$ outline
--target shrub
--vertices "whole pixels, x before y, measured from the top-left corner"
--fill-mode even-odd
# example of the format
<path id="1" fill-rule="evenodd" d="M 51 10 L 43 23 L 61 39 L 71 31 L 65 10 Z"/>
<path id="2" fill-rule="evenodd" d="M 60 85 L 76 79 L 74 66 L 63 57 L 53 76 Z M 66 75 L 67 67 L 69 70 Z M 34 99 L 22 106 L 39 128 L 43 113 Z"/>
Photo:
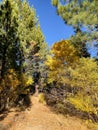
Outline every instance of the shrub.
<path id="1" fill-rule="evenodd" d="M 0 102 L 0 111 L 4 110 L 5 109 L 9 109 L 11 107 L 21 104 L 21 106 L 23 105 L 27 105 L 27 107 L 30 103 L 29 95 L 28 95 L 30 90 L 29 85 L 31 85 L 33 82 L 33 80 L 31 76 L 27 76 L 26 74 L 22 74 L 20 75 L 15 71 L 13 69 L 9 69 L 5 74 L 5 75 L 1 82 L 0 83 L 0 97 L 1 95 Z"/>
<path id="2" fill-rule="evenodd" d="M 44 93 L 40 93 L 38 96 L 39 102 L 43 104 L 46 104 L 46 101 Z"/>

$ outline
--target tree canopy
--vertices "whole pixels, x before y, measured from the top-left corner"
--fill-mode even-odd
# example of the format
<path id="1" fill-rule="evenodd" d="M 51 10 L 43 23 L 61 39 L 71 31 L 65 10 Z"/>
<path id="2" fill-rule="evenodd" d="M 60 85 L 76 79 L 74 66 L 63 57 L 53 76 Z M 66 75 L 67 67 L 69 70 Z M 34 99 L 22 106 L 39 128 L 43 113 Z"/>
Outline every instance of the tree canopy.
<path id="1" fill-rule="evenodd" d="M 30 105 L 30 100 L 29 96 L 32 90 L 36 88 L 35 86 L 42 92 L 41 97 L 43 101 L 46 100 L 45 103 L 50 104 L 60 112 L 68 114 L 76 115 L 81 116 L 81 118 L 89 119 L 94 122 L 98 122 L 98 63 L 97 59 L 90 56 L 87 46 L 90 41 L 97 43 L 98 37 L 98 0 L 63 0 L 65 1 L 57 0 L 52 0 L 52 5 L 56 6 L 57 12 L 63 19 L 66 24 L 73 26 L 75 30 L 75 34 L 68 39 L 59 41 L 54 43 L 50 51 L 49 50 L 39 22 L 36 16 L 36 12 L 34 8 L 30 6 L 26 0 L 3 0 L 0 3 L 0 112 L 6 109 L 13 107 L 26 105 L 24 106 Z"/>
<path id="2" fill-rule="evenodd" d="M 0 4 L 0 54 L 0 92 L 1 96 L 0 100 L 0 104 L 2 104 L 0 110 L 2 110 L 11 105 L 11 104 L 15 104 L 16 100 L 23 94 L 28 95 L 28 94 L 30 90 L 29 86 L 32 85 L 32 87 L 34 82 L 33 78 L 33 75 L 36 69 L 36 73 L 40 72 L 40 63 L 45 61 L 44 60 L 47 52 L 47 44 L 46 42 L 36 15 L 35 9 L 29 5 L 27 1 L 15 0 L 16 1 L 10 0 L 3 0 Z M 35 67 L 36 65 L 39 69 L 38 71 L 36 68 Z"/>

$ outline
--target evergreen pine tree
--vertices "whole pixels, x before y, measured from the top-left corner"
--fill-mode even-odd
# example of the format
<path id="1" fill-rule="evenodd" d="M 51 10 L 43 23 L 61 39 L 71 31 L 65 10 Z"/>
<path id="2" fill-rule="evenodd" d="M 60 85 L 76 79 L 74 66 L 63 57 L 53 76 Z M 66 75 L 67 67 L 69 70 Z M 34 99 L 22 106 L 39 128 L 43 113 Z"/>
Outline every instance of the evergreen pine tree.
<path id="1" fill-rule="evenodd" d="M 19 65 L 16 63 L 19 61 L 20 57 L 19 45 L 18 41 L 19 43 L 18 32 L 17 34 L 18 30 L 18 25 L 17 18 L 15 17 L 13 17 L 12 9 L 11 4 L 9 0 L 6 0 L 5 2 L 4 0 L 0 7 L 0 16 L 1 14 L 0 21 L 0 42 L 1 40 L 0 45 L 0 54 L 1 70 L 1 77 L 4 77 L 4 75 L 7 70 L 8 69 L 12 68 L 16 70 L 19 69 Z"/>

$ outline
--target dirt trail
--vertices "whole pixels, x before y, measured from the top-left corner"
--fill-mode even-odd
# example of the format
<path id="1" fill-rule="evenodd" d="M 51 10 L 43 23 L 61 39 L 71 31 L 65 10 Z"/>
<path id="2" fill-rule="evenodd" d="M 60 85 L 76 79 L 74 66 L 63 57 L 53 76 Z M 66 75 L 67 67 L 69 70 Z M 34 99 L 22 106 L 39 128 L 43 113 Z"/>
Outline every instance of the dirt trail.
<path id="1" fill-rule="evenodd" d="M 39 103 L 39 101 L 38 101 L 38 97 L 33 96 L 31 97 L 31 101 L 32 101 L 32 106 L 31 106 L 30 110 L 26 110 L 23 112 L 20 113 L 19 112 L 11 112 L 6 116 L 6 118 L 4 118 L 4 120 L 0 121 L 0 124 L 3 124 L 4 126 L 7 126 L 7 130 L 89 130 L 86 128 L 86 126 L 83 125 L 83 123 L 81 123 L 82 122 L 75 118 L 67 117 L 66 119 L 63 115 L 60 115 L 60 114 L 58 115 L 52 112 L 46 105 L 43 105 L 43 104 Z M 0 129 L 0 130 L 3 130 L 3 129 Z M 4 130 L 6 130 L 5 128 Z"/>

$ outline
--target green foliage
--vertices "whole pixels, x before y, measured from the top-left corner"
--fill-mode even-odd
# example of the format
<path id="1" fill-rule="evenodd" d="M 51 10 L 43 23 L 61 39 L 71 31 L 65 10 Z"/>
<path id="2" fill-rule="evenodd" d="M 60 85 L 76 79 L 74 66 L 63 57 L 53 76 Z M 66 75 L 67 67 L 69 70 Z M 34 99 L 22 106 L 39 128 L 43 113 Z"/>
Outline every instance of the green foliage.
<path id="1" fill-rule="evenodd" d="M 70 43 L 74 46 L 77 52 L 77 55 L 80 57 L 90 57 L 90 53 L 88 51 L 87 46 L 88 44 L 86 42 L 86 39 L 87 41 L 85 33 L 78 32 L 77 34 L 76 32 L 76 35 L 71 37 L 70 39 Z M 82 35 L 82 39 L 81 37 Z"/>
<path id="2" fill-rule="evenodd" d="M 14 106 L 11 104 L 18 104 L 19 100 L 23 100 L 21 96 L 25 97 L 29 94 L 30 88 L 34 83 L 33 76 L 32 76 L 35 72 L 38 73 L 42 73 L 43 72 L 39 69 L 43 67 L 44 71 L 44 67 L 42 63 L 44 62 L 46 56 L 47 50 L 47 46 L 37 18 L 36 15 L 35 9 L 29 5 L 27 1 L 22 1 L 18 0 L 12 1 L 14 0 L 3 0 L 0 5 L 0 56 L 0 89 L 1 99 L 0 104 L 5 104 L 1 106 L 0 105 L 0 110 L 2 110 L 6 108 L 6 104 L 8 106 Z"/>
<path id="3" fill-rule="evenodd" d="M 77 50 L 81 52 L 78 53 L 83 55 L 81 56 L 88 57 L 89 57 L 89 53 L 88 55 L 86 44 L 88 40 L 89 41 L 88 43 L 92 41 L 94 41 L 98 42 L 98 15 L 97 17 L 98 13 L 98 1 L 96 0 L 82 0 L 84 1 L 78 0 L 72 0 L 66 1 L 68 0 L 62 1 L 63 0 L 56 1 L 58 0 L 52 0 L 52 5 L 56 7 L 57 11 L 57 14 L 63 19 L 66 24 L 71 25 L 72 25 L 75 30 L 76 35 L 73 37 L 71 39 L 73 43 L 74 45 L 75 43 L 75 47 L 77 46 L 81 49 Z M 81 44 L 84 44 L 82 47 Z M 76 41 L 77 39 L 77 43 Z M 86 51 L 83 51 L 84 50 Z"/>
<path id="4" fill-rule="evenodd" d="M 93 37 L 95 34 L 95 38 L 97 38 L 96 35 L 97 37 L 97 32 L 96 28 L 97 30 L 96 26 L 98 23 L 97 17 L 98 11 L 98 7 L 97 9 L 98 3 L 98 1 L 97 0 L 91 1 L 90 0 L 82 1 L 80 5 L 78 1 L 78 0 L 77 1 L 73 0 L 74 1 L 68 2 L 70 3 L 64 2 L 68 4 L 64 5 L 60 4 L 60 1 L 57 7 L 57 9 L 59 14 L 64 20 L 65 21 L 69 24 L 77 27 L 77 26 L 81 27 L 85 26 L 84 27 L 86 26 L 88 29 L 92 29 L 92 33 Z"/>
<path id="5" fill-rule="evenodd" d="M 19 66 L 18 66 L 16 61 L 19 61 L 20 57 L 21 54 L 20 54 L 18 42 L 17 30 L 18 24 L 16 17 L 12 17 L 12 7 L 10 1 L 6 0 L 7 1 L 3 1 L 5 2 L 1 4 L 0 9 L 1 14 L 0 21 L 0 42 L 1 40 L 0 47 L 0 55 L 1 71 L 1 77 L 3 77 L 5 72 L 10 68 L 19 69 Z"/>
<path id="6" fill-rule="evenodd" d="M 66 1 L 62 4 L 61 0 L 59 0 L 57 3 L 57 0 L 52 0 L 52 4 L 57 7 L 58 14 L 69 24 L 75 26 L 78 24 L 81 25 L 96 25 L 98 21 L 97 20 L 97 16 L 98 10 L 97 5 L 98 7 L 98 1 L 96 0 L 92 1 L 88 0 L 85 0 L 80 2 L 77 0 Z M 58 4 L 53 4 L 56 3 Z"/>
<path id="7" fill-rule="evenodd" d="M 37 19 L 35 10 L 34 8 L 29 6 L 29 5 L 25 0 L 24 2 L 19 4 L 20 5 L 19 8 L 19 25 L 18 30 L 20 41 L 20 43 L 21 49 L 23 53 L 23 57 L 24 57 L 22 61 L 22 63 L 21 63 L 24 68 L 26 72 L 26 73 L 30 73 L 30 74 L 34 73 L 34 68 L 37 72 L 36 67 L 36 66 L 39 67 L 39 63 L 42 58 L 43 60 L 45 53 L 46 55 L 47 45 L 45 41 L 45 38 L 44 37 Z M 28 62 L 25 61 L 28 60 Z"/>

